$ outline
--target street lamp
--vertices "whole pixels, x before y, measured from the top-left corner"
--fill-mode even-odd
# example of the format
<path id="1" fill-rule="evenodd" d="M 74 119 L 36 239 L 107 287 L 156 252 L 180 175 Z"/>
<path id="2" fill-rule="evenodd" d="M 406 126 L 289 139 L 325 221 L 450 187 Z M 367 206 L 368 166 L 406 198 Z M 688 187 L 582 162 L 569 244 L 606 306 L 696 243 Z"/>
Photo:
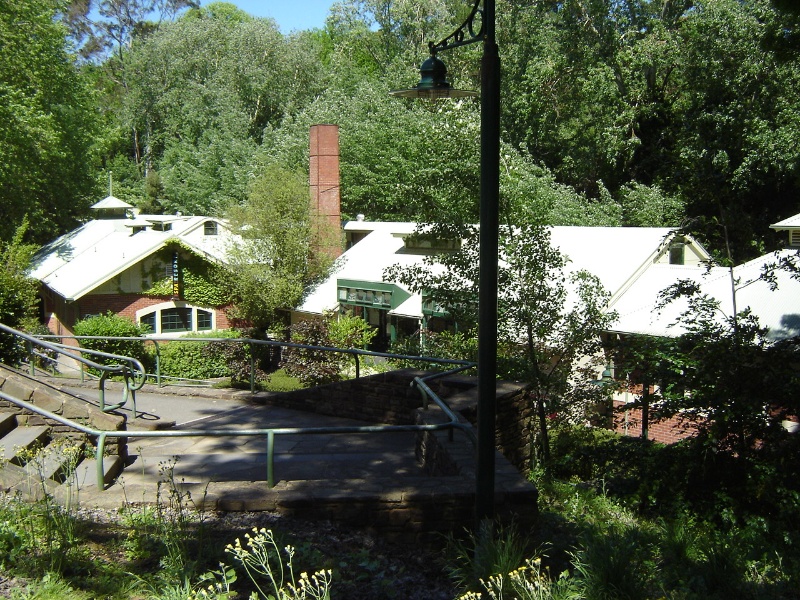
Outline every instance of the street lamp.
<path id="1" fill-rule="evenodd" d="M 449 98 L 476 95 L 472 92 L 454 89 L 446 79 L 446 67 L 436 54 L 452 48 L 483 41 L 483 50 L 481 65 L 481 129 L 479 265 L 478 356 L 478 439 L 476 465 L 476 489 L 475 510 L 478 523 L 494 518 L 496 390 L 497 358 L 497 318 L 499 198 L 500 108 L 500 61 L 495 35 L 495 0 L 475 0 L 471 13 L 459 28 L 440 42 L 428 44 L 431 56 L 420 66 L 421 80 L 414 88 L 389 92 L 394 96 L 408 98 Z"/>

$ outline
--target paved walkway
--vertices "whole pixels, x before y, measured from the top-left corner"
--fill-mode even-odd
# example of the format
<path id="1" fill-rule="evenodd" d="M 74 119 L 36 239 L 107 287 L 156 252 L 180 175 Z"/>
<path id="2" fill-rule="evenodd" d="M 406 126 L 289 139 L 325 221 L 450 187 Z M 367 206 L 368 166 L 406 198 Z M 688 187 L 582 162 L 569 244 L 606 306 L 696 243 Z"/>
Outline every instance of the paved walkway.
<path id="1" fill-rule="evenodd" d="M 96 488 L 94 474 L 87 473 L 81 485 L 82 500 L 106 507 L 120 506 L 123 502 L 151 501 L 158 488 L 156 484 L 170 476 L 176 481 L 197 491 L 206 488 L 211 481 L 215 490 L 227 483 L 240 487 L 246 482 L 267 482 L 267 441 L 266 436 L 130 438 L 128 445 L 129 459 L 120 479 L 100 493 Z M 274 462 L 276 490 L 289 482 L 377 480 L 426 477 L 415 456 L 416 432 L 392 432 L 388 433 L 328 433 L 275 435 Z M 121 410 L 129 415 L 128 430 L 224 430 L 235 429 L 360 427 L 370 423 L 254 403 L 249 392 L 203 388 L 158 388 L 149 385 L 137 394 L 137 411 L 141 415 L 134 420 L 129 406 Z M 97 391 L 91 386 L 70 386 L 62 388 L 93 402 Z M 112 402 L 116 389 L 107 390 L 107 401 Z"/>

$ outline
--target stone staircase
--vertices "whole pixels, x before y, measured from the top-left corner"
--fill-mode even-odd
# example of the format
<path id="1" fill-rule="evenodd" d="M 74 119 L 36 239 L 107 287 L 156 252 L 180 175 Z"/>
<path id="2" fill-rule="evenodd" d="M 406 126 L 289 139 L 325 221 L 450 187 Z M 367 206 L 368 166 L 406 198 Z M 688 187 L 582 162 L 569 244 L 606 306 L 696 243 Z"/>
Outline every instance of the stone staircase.
<path id="1" fill-rule="evenodd" d="M 36 498 L 45 493 L 60 495 L 67 493 L 66 487 L 97 484 L 97 465 L 94 456 L 95 438 L 0 397 L 0 491 Z M 55 414 L 93 428 L 119 430 L 125 427 L 125 416 L 106 414 L 87 402 L 63 392 L 54 387 L 0 364 L 0 391 L 9 396 L 34 405 Z M 110 451 L 103 460 L 104 483 L 109 484 L 121 473 L 128 447 L 123 443 L 110 445 Z"/>

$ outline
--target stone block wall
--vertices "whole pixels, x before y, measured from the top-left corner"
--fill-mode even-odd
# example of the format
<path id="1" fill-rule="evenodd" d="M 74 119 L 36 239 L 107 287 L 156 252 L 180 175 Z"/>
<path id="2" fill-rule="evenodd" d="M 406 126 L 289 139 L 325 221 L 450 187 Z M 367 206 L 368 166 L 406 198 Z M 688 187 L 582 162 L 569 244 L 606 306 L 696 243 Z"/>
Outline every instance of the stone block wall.
<path id="1" fill-rule="evenodd" d="M 339 481 L 336 488 L 319 487 L 319 482 L 285 481 L 268 491 L 255 482 L 252 496 L 263 502 L 263 510 L 273 510 L 281 514 L 333 520 L 379 530 L 388 537 L 408 543 L 441 543 L 443 534 L 457 532 L 474 525 L 475 492 L 475 446 L 464 431 L 435 430 L 422 432 L 417 437 L 416 456 L 425 473 L 425 477 L 346 482 Z M 279 406 L 381 423 L 441 424 L 448 420 L 438 406 L 431 402 L 424 409 L 420 392 L 411 386 L 414 377 L 426 374 L 415 370 L 402 370 L 280 395 L 263 395 L 263 401 Z M 505 521 L 513 520 L 521 526 L 532 526 L 538 517 L 538 491 L 498 450 L 495 457 L 495 503 L 498 520 Z M 432 382 L 431 386 L 456 412 L 466 415 L 459 420 L 474 431 L 467 418 L 476 412 L 475 378 L 450 377 Z M 498 439 L 504 438 L 508 444 L 518 438 L 517 425 L 512 416 L 519 388 L 518 384 L 498 382 L 498 413 L 503 412 L 503 428 L 498 427 Z M 249 492 L 240 488 L 236 495 L 216 497 L 214 507 L 221 510 L 241 510 L 242 497 L 250 496 Z M 213 496 L 213 486 L 208 491 Z"/>
<path id="2" fill-rule="evenodd" d="M 71 396 L 43 383 L 34 380 L 0 365 L 0 390 L 10 396 L 24 401 L 57 415 L 94 429 L 109 431 L 122 431 L 126 429 L 126 416 L 104 413 L 94 406 Z M 50 438 L 67 438 L 89 442 L 92 446 L 96 446 L 96 438 L 79 431 L 52 419 L 43 416 L 0 398 L 0 410 L 15 414 L 19 425 L 46 425 L 50 427 Z M 123 438 L 108 438 L 105 450 L 107 455 L 118 455 L 123 459 L 127 458 L 127 441 Z"/>
<path id="3" fill-rule="evenodd" d="M 422 405 L 421 392 L 411 385 L 415 376 L 424 375 L 424 372 L 413 370 L 398 370 L 322 386 L 274 395 L 266 395 L 256 394 L 256 400 L 269 397 L 269 403 L 278 406 L 320 414 L 360 420 L 371 423 L 404 424 L 413 424 L 413 411 Z"/>

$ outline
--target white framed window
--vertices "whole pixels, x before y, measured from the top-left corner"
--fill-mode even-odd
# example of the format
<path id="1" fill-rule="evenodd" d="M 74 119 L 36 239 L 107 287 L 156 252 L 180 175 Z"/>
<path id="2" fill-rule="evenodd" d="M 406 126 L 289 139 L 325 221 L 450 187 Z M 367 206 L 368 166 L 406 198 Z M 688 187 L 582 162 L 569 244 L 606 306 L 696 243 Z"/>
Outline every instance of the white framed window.
<path id="1" fill-rule="evenodd" d="M 183 301 L 170 301 L 141 309 L 136 312 L 136 322 L 141 325 L 147 325 L 150 329 L 150 335 L 183 335 L 188 332 L 210 331 L 216 328 L 216 315 L 214 309 L 193 306 Z"/>

